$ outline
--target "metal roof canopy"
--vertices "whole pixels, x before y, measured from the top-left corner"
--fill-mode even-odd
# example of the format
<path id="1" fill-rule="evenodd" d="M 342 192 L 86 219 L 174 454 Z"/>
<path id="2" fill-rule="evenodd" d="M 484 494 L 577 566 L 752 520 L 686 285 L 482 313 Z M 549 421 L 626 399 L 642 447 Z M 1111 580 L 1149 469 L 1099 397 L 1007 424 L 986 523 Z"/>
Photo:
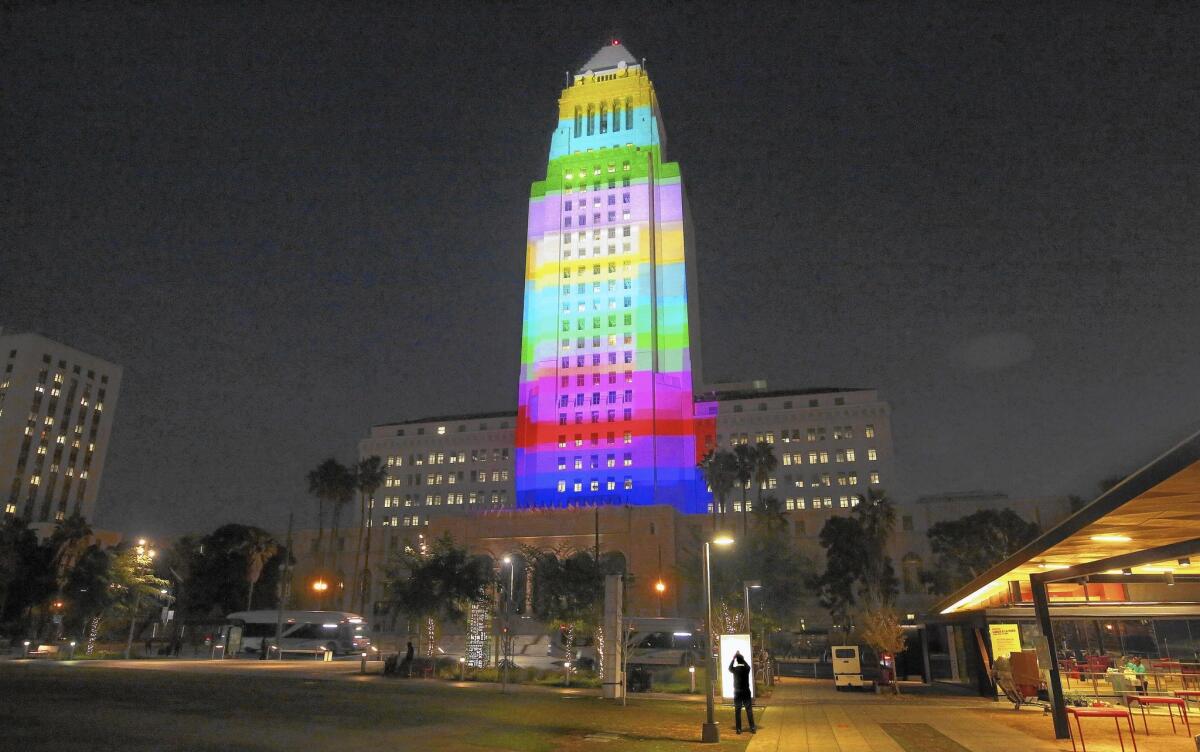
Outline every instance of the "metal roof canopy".
<path id="1" fill-rule="evenodd" d="M 1132 569 L 1133 567 L 1171 559 L 1180 560 L 1200 553 L 1200 538 L 1193 538 L 1162 546 L 1100 559 L 1065 569 L 1030 574 L 1035 616 L 1050 651 L 1050 691 L 1056 738 L 1063 739 L 1071 737 L 1063 695 L 1050 610 L 1047 587 L 1050 583 L 1082 579 L 1086 581 L 1092 576 L 1099 575 L 1107 579 L 1112 576 L 1103 574 L 1110 570 Z M 1120 574 L 1114 580 L 1125 576 Z M 1165 576 L 1159 576 L 1160 582 Z"/>
<path id="2" fill-rule="evenodd" d="M 944 615 L 970 609 L 1013 580 L 1032 579 L 1033 575 L 1055 572 L 1063 574 L 1052 582 L 1080 576 L 1087 565 L 1100 559 L 1117 560 L 1127 555 L 1138 559 L 1136 564 L 1106 564 L 1107 569 L 1162 564 L 1137 574 L 1165 572 L 1175 568 L 1178 562 L 1168 555 L 1152 561 L 1142 561 L 1140 554 L 1200 537 L 1200 432 L 1197 432 L 1128 477 L 1055 527 L 936 604 L 933 611 Z"/>

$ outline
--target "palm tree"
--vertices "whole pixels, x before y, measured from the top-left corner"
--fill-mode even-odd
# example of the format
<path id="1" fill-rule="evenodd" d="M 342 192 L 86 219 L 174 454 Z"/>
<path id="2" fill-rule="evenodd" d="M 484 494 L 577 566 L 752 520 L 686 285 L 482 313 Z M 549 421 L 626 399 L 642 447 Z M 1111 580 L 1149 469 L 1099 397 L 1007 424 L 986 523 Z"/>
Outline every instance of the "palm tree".
<path id="1" fill-rule="evenodd" d="M 747 497 L 748 485 L 755 475 L 756 459 L 756 448 L 746 444 L 739 444 L 734 448 L 735 470 L 735 477 L 738 485 L 742 490 L 742 503 L 743 531 L 748 532 L 748 522 Z"/>
<path id="2" fill-rule="evenodd" d="M 760 441 L 753 447 L 753 458 L 754 462 L 753 473 L 753 479 L 757 489 L 756 510 L 762 507 L 764 487 L 772 474 L 778 466 L 778 459 L 775 455 L 772 444 Z"/>
<path id="3" fill-rule="evenodd" d="M 260 578 L 265 564 L 281 551 L 278 544 L 267 532 L 252 528 L 248 528 L 246 541 L 238 548 L 246 552 L 246 578 L 249 586 L 246 610 L 251 610 L 253 595 L 256 583 Z"/>
<path id="4" fill-rule="evenodd" d="M 318 534 L 315 551 L 319 567 L 324 568 L 326 561 L 322 548 L 324 533 L 324 508 L 327 501 L 334 506 L 334 529 L 336 534 L 337 517 L 341 506 L 346 501 L 340 501 L 345 495 L 345 490 L 350 484 L 347 479 L 353 477 L 350 470 L 330 456 L 307 474 L 308 491 L 318 499 Z"/>
<path id="5" fill-rule="evenodd" d="M 735 476 L 736 461 L 732 453 L 713 448 L 698 465 L 714 497 L 713 509 L 714 523 L 716 529 L 718 513 L 723 518 L 725 513 L 728 496 L 733 487 Z"/>
<path id="6" fill-rule="evenodd" d="M 355 484 L 360 496 L 360 516 L 354 570 L 355 586 L 352 592 L 360 595 L 360 612 L 365 613 L 369 578 L 369 563 L 372 533 L 373 511 L 373 494 L 383 483 L 387 475 L 380 456 L 371 456 L 360 461 L 355 468 Z M 363 568 L 359 570 L 359 551 L 363 553 Z M 363 546 L 364 529 L 366 533 L 366 546 Z"/>

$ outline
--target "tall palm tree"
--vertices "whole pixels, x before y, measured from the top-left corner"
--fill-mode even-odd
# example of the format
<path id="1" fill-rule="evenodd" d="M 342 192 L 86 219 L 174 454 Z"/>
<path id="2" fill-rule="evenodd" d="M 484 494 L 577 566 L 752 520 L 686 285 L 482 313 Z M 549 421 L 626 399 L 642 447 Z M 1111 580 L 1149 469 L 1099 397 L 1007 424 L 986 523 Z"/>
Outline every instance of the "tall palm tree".
<path id="1" fill-rule="evenodd" d="M 267 532 L 253 528 L 247 530 L 247 538 L 239 547 L 246 555 L 246 578 L 249 586 L 246 610 L 252 610 L 252 603 L 255 586 L 261 575 L 265 564 L 281 551 L 278 544 Z"/>
<path id="2" fill-rule="evenodd" d="M 334 507 L 334 535 L 336 535 L 337 516 L 341 506 L 349 500 L 342 501 L 349 486 L 352 495 L 352 475 L 350 470 L 331 456 L 307 474 L 308 490 L 318 499 L 318 535 L 316 543 L 316 555 L 319 567 L 324 568 L 326 560 L 322 546 L 324 534 L 325 504 L 329 503 Z"/>
<path id="3" fill-rule="evenodd" d="M 713 506 L 714 530 L 717 526 L 718 514 L 723 520 L 726 509 L 728 496 L 734 485 L 736 472 L 736 461 L 733 454 L 727 451 L 713 448 L 698 465 L 701 470 L 709 487 L 713 493 L 714 501 Z"/>
<path id="4" fill-rule="evenodd" d="M 373 494 L 384 482 L 387 472 L 379 456 L 371 456 L 360 461 L 355 468 L 355 484 L 360 496 L 360 516 L 358 530 L 358 538 L 355 555 L 354 578 L 355 583 L 352 593 L 359 594 L 360 612 L 365 613 L 367 596 L 366 587 L 369 577 L 369 563 L 373 524 Z M 359 551 L 363 556 L 363 568 L 359 570 Z M 364 530 L 366 534 L 366 546 L 363 546 Z"/>
<path id="5" fill-rule="evenodd" d="M 754 447 L 753 457 L 754 461 L 753 478 L 757 491 L 755 510 L 762 508 L 764 486 L 778 466 L 778 459 L 774 453 L 773 445 L 766 442 L 758 442 Z"/>
<path id="6" fill-rule="evenodd" d="M 742 499 L 743 533 L 748 532 L 748 515 L 747 504 L 749 483 L 753 479 L 755 472 L 756 449 L 748 444 L 739 444 L 734 448 L 735 472 L 736 481 L 742 492 Z"/>

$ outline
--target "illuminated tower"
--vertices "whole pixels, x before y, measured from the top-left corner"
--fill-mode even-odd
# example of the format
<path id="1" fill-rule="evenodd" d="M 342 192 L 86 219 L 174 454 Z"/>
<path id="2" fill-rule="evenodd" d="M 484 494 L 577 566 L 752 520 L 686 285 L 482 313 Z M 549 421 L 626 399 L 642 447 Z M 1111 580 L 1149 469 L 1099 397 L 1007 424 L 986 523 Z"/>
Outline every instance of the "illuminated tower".
<path id="1" fill-rule="evenodd" d="M 629 504 L 671 504 L 687 512 L 704 512 L 708 499 L 696 467 L 699 453 L 693 397 L 693 367 L 699 367 L 694 264 L 679 166 L 664 159 L 665 136 L 655 92 L 643 66 L 617 41 L 600 49 L 575 75 L 561 96 L 545 179 L 533 183 L 530 201 L 516 451 L 516 504 L 520 507 L 602 503 Z"/>

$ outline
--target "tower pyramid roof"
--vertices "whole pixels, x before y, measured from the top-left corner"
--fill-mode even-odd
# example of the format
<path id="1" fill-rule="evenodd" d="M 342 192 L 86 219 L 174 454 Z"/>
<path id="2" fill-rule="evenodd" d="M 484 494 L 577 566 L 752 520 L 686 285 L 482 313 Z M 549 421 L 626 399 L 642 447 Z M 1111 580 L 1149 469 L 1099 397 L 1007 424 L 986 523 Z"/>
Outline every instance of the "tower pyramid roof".
<path id="1" fill-rule="evenodd" d="M 590 70 L 594 73 L 598 73 L 618 68 L 622 62 L 629 66 L 640 65 L 640 61 L 636 58 L 617 40 L 613 40 L 612 42 L 603 46 L 578 70 L 576 74 L 582 74 Z"/>

